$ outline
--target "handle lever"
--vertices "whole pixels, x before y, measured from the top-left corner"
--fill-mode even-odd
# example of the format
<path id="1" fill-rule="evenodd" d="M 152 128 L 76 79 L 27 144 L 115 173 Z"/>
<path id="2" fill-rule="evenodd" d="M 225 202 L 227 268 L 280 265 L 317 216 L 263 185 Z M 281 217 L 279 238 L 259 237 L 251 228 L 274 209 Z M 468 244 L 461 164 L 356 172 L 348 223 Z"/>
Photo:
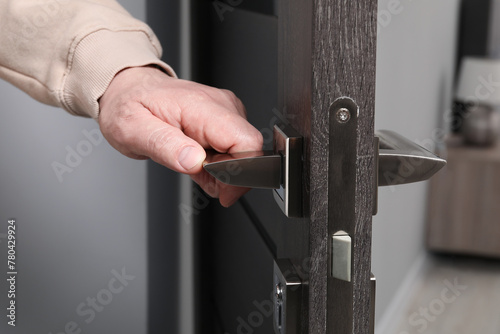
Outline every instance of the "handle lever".
<path id="1" fill-rule="evenodd" d="M 379 138 L 378 173 L 378 186 L 390 186 L 410 183 L 427 180 L 446 165 L 446 161 L 427 150 L 395 132 L 387 130 L 381 130 L 376 133 Z"/>
<path id="2" fill-rule="evenodd" d="M 302 217 L 302 137 L 289 127 L 282 128 L 274 126 L 274 151 L 267 151 L 247 152 L 228 154 L 221 154 L 213 152 L 207 152 L 207 158 L 203 165 L 204 169 L 221 182 L 232 185 L 241 187 L 274 189 L 274 197 L 282 210 L 289 217 Z M 392 131 L 382 130 L 377 132 L 376 159 L 378 163 L 378 171 L 377 186 L 392 186 L 426 180 L 446 165 L 446 161 L 404 137 Z M 376 207 L 377 192 L 375 188 L 374 205 L 374 211 Z"/>
<path id="3" fill-rule="evenodd" d="M 281 187 L 282 167 L 282 158 L 280 154 L 275 154 L 274 151 L 265 151 L 247 152 L 228 154 L 222 154 L 211 151 L 208 151 L 206 160 L 203 164 L 204 169 L 210 174 L 220 181 L 231 185 L 252 188 L 262 188 L 277 189 Z"/>
<path id="4" fill-rule="evenodd" d="M 231 185 L 254 188 L 271 188 L 276 201 L 287 217 L 302 217 L 302 138 L 295 130 L 288 126 L 280 127 L 274 125 L 274 151 L 245 152 L 232 154 L 219 154 L 207 153 L 207 158 L 203 165 L 205 170 L 221 182 Z"/>

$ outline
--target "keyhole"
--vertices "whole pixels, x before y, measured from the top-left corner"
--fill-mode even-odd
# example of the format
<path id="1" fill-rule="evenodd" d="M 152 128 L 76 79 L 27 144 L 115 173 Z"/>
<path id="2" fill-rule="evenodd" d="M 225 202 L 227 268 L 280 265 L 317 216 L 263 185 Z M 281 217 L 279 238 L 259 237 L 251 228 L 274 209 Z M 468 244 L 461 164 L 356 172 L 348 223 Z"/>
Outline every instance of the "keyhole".
<path id="1" fill-rule="evenodd" d="M 283 288 L 280 282 L 276 286 L 276 301 L 278 309 L 278 322 L 277 324 L 279 329 L 281 330 L 283 323 Z"/>
<path id="2" fill-rule="evenodd" d="M 281 329 L 282 327 L 282 304 L 283 303 L 279 302 L 278 307 L 278 328 Z"/>

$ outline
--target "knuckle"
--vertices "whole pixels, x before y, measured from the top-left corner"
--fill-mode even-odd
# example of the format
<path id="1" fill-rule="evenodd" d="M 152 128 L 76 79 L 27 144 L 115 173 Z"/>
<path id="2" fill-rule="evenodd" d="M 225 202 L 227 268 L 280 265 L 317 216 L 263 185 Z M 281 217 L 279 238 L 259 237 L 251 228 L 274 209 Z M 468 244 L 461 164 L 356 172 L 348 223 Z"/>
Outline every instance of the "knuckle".
<path id="1" fill-rule="evenodd" d="M 261 144 L 263 144 L 263 136 L 261 132 L 256 130 L 254 132 L 254 137 L 255 141 Z"/>
<path id="2" fill-rule="evenodd" d="M 116 120 L 119 122 L 128 122 L 133 119 L 134 119 L 137 114 L 137 107 L 135 103 L 130 100 L 125 100 L 127 101 L 122 101 L 118 106 L 117 104 L 116 115 Z"/>
<path id="3" fill-rule="evenodd" d="M 252 131 L 251 139 L 254 144 L 255 142 L 256 147 L 259 149 L 262 147 L 263 143 L 263 136 L 259 131 L 255 130 L 256 131 Z"/>
<path id="4" fill-rule="evenodd" d="M 237 98 L 235 94 L 230 90 L 226 89 L 220 89 L 220 90 L 225 96 L 231 100 L 236 100 Z"/>
<path id="5" fill-rule="evenodd" d="M 206 103 L 213 100 L 213 94 L 211 94 L 211 91 L 207 91 L 203 89 L 197 89 L 190 92 L 187 92 L 188 95 L 191 95 L 191 98 L 196 100 L 197 102 L 202 103 Z"/>
<path id="6" fill-rule="evenodd" d="M 221 89 L 220 91 L 222 92 L 227 100 L 236 106 L 237 106 L 243 103 L 241 101 L 232 91 L 225 89 Z"/>
<path id="7" fill-rule="evenodd" d="M 228 100 L 228 101 L 238 113 L 240 115 L 244 117 L 246 119 L 247 115 L 246 109 L 243 103 L 232 91 L 228 90 L 223 90 Z"/>

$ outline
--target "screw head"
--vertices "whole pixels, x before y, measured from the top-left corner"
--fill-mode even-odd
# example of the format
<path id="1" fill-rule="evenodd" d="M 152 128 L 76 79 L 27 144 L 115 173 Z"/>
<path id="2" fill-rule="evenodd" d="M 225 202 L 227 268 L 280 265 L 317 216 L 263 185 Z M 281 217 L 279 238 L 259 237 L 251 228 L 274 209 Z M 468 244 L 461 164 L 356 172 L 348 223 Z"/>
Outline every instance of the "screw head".
<path id="1" fill-rule="evenodd" d="M 282 283 L 278 283 L 276 286 L 276 294 L 277 300 L 278 302 L 282 302 L 283 300 L 283 288 L 281 284 Z"/>
<path id="2" fill-rule="evenodd" d="M 346 123 L 350 120 L 351 116 L 351 115 L 350 111 L 346 108 L 341 108 L 337 111 L 336 116 L 336 118 L 339 123 Z"/>

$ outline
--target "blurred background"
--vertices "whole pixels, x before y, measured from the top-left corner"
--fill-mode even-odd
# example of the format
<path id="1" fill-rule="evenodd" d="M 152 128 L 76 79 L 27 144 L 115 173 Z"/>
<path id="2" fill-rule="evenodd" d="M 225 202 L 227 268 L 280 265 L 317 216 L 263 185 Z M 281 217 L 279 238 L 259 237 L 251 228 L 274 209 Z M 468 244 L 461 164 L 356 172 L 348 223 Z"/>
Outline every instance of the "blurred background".
<path id="1" fill-rule="evenodd" d="M 499 131 L 498 110 L 500 99 L 500 0 L 379 0 L 378 16 L 377 82 L 376 93 L 376 129 L 391 129 L 446 157 L 449 165 L 430 182 L 379 189 L 379 213 L 374 217 L 372 270 L 377 278 L 376 333 L 387 334 L 431 333 L 500 333 L 500 246 L 500 149 L 496 143 Z M 5 82 L 0 82 L 0 106 L 3 118 L 0 127 L 0 251 L 6 253 L 7 219 L 17 220 L 18 282 L 18 320 L 16 329 L 0 322 L 0 333 L 64 333 L 73 320 L 84 333 L 193 333 L 195 309 L 192 224 L 183 224 L 179 203 L 190 201 L 191 193 L 185 191 L 188 179 L 179 177 L 160 166 L 123 157 L 98 136 L 96 121 L 71 116 L 60 110 L 40 104 Z M 182 26 L 189 2 L 130 0 L 119 0 L 138 19 L 148 19 L 162 41 L 165 52 L 164 59 L 173 66 L 181 77 L 190 77 L 189 68 L 181 61 L 190 51 L 186 40 L 190 30 Z M 109 294 L 110 282 L 124 276 L 129 279 L 119 293 Z M 8 282 L 1 280 L 1 307 L 7 307 L 4 292 Z M 90 311 L 92 299 L 105 301 L 98 310 Z M 59 164 L 68 165 L 68 159 L 73 162 L 67 173 L 57 172 Z M 88 153 L 73 157 L 84 145 L 91 144 Z M 0 267 L 5 268 L 7 259 L 1 256 Z"/>
<path id="2" fill-rule="evenodd" d="M 7 268 L 6 258 L 7 246 L 7 220 L 14 217 L 17 222 L 17 326 L 13 328 L 3 319 L 0 323 L 0 333 L 64 333 L 69 322 L 76 321 L 83 333 L 145 333 L 147 324 L 147 268 L 146 245 L 147 235 L 146 162 L 128 159 L 117 152 L 104 140 L 96 136 L 93 144 L 85 135 L 99 128 L 94 120 L 71 116 L 62 110 L 40 104 L 6 82 L 0 81 L 0 105 L 2 116 L 0 135 L 0 232 L 1 268 Z M 87 298 L 96 298 L 100 290 L 109 289 L 108 284 L 114 277 L 112 270 L 120 272 L 124 269 L 126 274 L 134 277 L 120 293 L 112 295 L 112 300 L 91 319 L 89 314 L 78 316 L 76 311 L 81 302 L 86 305 L 80 312 L 88 312 Z M 146 16 L 146 3 L 142 0 L 119 1 L 136 17 L 144 20 Z M 0 282 L 1 297 L 0 301 L 3 311 L 7 308 L 7 282 L 4 278 Z M 70 169 L 61 174 L 53 166 L 64 166 Z M 80 158 L 72 157 L 70 152 L 75 152 Z M 90 150 L 84 142 L 91 143 Z"/>
<path id="3" fill-rule="evenodd" d="M 433 150 L 448 160 L 448 165 L 429 182 L 393 188 L 380 188 L 379 214 L 374 217 L 373 270 L 377 277 L 377 333 L 496 333 L 500 331 L 498 320 L 500 276 L 500 265 L 497 259 L 500 254 L 500 237 L 498 204 L 500 199 L 500 151 L 497 144 L 499 130 L 498 115 L 498 83 L 500 79 L 498 55 L 500 2 L 496 1 L 401 1 L 400 13 L 390 13 L 391 1 L 379 1 L 379 24 L 377 62 L 376 129 L 394 128 L 428 149 Z M 461 286 L 447 297 L 450 283 Z"/>

